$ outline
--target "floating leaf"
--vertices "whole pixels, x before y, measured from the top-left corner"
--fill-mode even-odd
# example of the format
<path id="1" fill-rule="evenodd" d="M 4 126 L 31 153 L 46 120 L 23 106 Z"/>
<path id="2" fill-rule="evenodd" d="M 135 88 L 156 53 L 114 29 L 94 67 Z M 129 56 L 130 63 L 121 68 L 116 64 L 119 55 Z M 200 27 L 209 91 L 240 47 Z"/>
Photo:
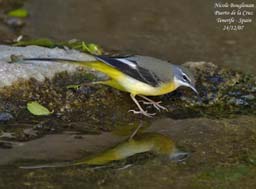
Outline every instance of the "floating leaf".
<path id="1" fill-rule="evenodd" d="M 8 11 L 8 16 L 22 18 L 26 18 L 28 15 L 28 11 L 24 9 L 20 8 L 21 9 L 16 9 L 9 12 Z"/>
<path id="2" fill-rule="evenodd" d="M 34 115 L 40 116 L 43 115 L 49 115 L 53 113 L 55 111 L 50 112 L 48 109 L 37 102 L 35 101 L 27 103 L 27 107 L 28 111 Z"/>

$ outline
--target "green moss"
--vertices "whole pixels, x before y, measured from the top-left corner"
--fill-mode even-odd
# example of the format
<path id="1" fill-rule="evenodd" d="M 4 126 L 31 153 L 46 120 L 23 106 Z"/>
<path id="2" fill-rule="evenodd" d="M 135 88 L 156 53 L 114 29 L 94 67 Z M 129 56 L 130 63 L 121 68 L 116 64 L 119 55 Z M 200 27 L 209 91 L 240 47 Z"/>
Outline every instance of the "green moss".
<path id="1" fill-rule="evenodd" d="M 213 180 L 225 182 L 232 182 L 237 181 L 243 177 L 245 177 L 249 174 L 250 170 L 250 167 L 246 165 L 239 165 L 234 167 L 228 168 L 222 168 L 224 167 L 214 169 L 214 170 L 204 173 L 206 175 L 202 175 L 202 179 L 203 178 L 207 180 Z"/>
<path id="2" fill-rule="evenodd" d="M 56 46 L 56 44 L 52 41 L 48 39 L 44 38 L 40 38 L 40 39 L 29 40 L 25 41 L 20 41 L 14 44 L 16 46 L 24 46 L 35 45 L 39 46 L 52 48 Z"/>
<path id="3" fill-rule="evenodd" d="M 100 55 L 103 53 L 103 49 L 98 45 L 91 43 L 87 43 L 84 41 L 74 40 L 59 42 L 55 42 L 49 39 L 45 38 L 39 38 L 41 39 L 36 39 L 24 41 L 20 41 L 14 44 L 14 46 L 25 46 L 34 45 L 46 47 L 51 48 L 58 47 L 63 48 L 67 47 L 73 49 L 74 49 L 87 53 L 93 54 Z"/>

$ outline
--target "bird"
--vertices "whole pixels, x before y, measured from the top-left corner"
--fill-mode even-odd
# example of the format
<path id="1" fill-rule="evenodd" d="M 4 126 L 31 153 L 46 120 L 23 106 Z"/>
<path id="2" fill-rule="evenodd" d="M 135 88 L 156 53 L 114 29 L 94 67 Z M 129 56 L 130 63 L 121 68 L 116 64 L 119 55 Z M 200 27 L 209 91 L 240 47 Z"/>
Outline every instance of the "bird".
<path id="1" fill-rule="evenodd" d="M 182 86 L 187 87 L 191 89 L 198 94 L 198 92 L 195 87 L 195 81 L 194 77 L 188 69 L 180 65 L 172 64 L 167 61 L 152 57 L 140 55 L 118 56 L 113 57 L 104 55 L 92 55 L 95 57 L 95 61 L 85 61 L 68 59 L 54 58 L 23 58 L 24 61 L 52 61 L 64 63 L 71 63 L 90 68 L 103 73 L 107 75 L 109 79 L 100 81 L 93 82 L 93 84 L 101 84 L 109 86 L 121 91 L 130 93 L 130 96 L 138 108 L 138 110 L 131 110 L 127 111 L 136 114 L 141 114 L 148 117 L 153 117 L 156 113 L 150 113 L 143 109 L 136 97 L 137 96 L 143 99 L 141 103 L 151 105 L 159 111 L 163 110 L 167 110 L 167 108 L 161 105 L 161 101 L 153 101 L 147 96 L 158 96 L 173 92 L 178 88 Z"/>

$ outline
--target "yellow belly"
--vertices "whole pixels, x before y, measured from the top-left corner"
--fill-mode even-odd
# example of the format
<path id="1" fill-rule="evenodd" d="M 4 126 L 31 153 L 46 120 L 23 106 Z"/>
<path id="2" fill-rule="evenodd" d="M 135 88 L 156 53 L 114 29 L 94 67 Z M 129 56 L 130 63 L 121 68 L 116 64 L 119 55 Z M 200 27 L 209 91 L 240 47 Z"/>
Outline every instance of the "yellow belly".
<path id="1" fill-rule="evenodd" d="M 147 84 L 132 78 L 131 77 L 126 75 L 120 71 L 108 65 L 101 62 L 96 61 L 96 62 L 87 63 L 86 65 L 89 67 L 106 74 L 107 75 L 111 78 L 111 79 L 112 80 L 99 82 L 100 83 L 107 85 L 122 91 L 128 92 L 135 95 L 156 96 L 165 94 L 173 91 L 177 88 L 173 82 L 172 82 L 165 84 L 161 84 L 161 85 L 157 87 L 153 87 L 153 86 Z"/>
<path id="2" fill-rule="evenodd" d="M 124 75 L 117 80 L 118 83 L 126 89 L 126 91 L 135 95 L 139 95 L 137 94 L 148 96 L 155 96 L 162 95 L 173 91 L 177 88 L 172 84 L 161 84 L 157 87 L 153 87 L 153 86 L 147 84 L 132 78 L 126 75 Z"/>

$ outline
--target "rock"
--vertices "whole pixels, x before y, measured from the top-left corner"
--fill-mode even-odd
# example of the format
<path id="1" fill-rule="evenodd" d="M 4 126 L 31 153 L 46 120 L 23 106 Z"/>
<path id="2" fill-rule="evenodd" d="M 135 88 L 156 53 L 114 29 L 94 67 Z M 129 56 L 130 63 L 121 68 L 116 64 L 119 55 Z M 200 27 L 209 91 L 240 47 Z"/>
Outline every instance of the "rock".
<path id="1" fill-rule="evenodd" d="M 11 60 L 11 56 L 21 56 L 29 58 L 40 58 L 38 57 L 45 58 L 58 58 L 80 60 L 87 61 L 96 60 L 91 56 L 81 52 L 74 50 L 66 50 L 58 48 L 51 49 L 37 46 L 17 47 L 8 46 L 4 45 L 0 45 L 0 88 L 6 86 L 10 86 L 15 82 L 22 79 L 24 80 L 28 80 L 32 77 L 38 81 L 43 81 L 47 78 L 51 79 L 57 73 L 65 71 L 71 73 L 77 70 L 78 66 L 73 65 L 69 64 L 57 63 L 52 63 L 41 61 L 33 61 L 25 63 L 26 62 L 20 63 L 9 63 Z"/>
<path id="2" fill-rule="evenodd" d="M 7 112 L 0 112 L 0 122 L 4 122 L 9 121 L 13 119 L 14 119 L 13 115 Z"/>

